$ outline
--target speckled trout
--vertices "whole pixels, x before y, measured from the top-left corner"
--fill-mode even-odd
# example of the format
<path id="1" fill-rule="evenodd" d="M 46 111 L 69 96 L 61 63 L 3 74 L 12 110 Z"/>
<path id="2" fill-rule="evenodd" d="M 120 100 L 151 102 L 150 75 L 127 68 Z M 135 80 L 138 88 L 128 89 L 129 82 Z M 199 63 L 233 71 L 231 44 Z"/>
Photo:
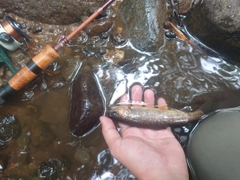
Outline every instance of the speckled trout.
<path id="1" fill-rule="evenodd" d="M 108 110 L 108 116 L 114 120 L 115 120 L 135 126 L 148 127 L 153 128 L 157 128 L 170 125 L 178 125 L 190 122 L 195 121 L 201 118 L 202 115 L 204 115 L 204 112 L 200 109 L 193 112 L 185 112 L 178 110 L 162 110 L 158 108 L 143 107 L 133 106 L 110 106 Z"/>

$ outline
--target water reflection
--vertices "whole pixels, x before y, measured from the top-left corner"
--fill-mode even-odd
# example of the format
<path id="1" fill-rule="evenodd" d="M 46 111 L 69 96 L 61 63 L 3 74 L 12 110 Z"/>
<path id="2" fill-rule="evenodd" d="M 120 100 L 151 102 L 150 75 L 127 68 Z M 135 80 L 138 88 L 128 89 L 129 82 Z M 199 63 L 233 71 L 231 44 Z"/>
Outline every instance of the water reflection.
<path id="1" fill-rule="evenodd" d="M 99 169 L 94 171 L 94 172 L 91 178 L 89 179 L 94 180 L 111 180 L 115 179 L 122 180 L 135 180 L 136 178 L 132 175 L 130 171 L 120 164 L 116 159 L 112 157 L 109 151 L 110 150 L 104 150 L 98 154 L 97 158 L 97 162 L 99 166 Z"/>
<path id="2" fill-rule="evenodd" d="M 97 179 L 101 180 L 114 179 L 136 179 L 131 173 L 115 159 L 111 155 L 101 134 L 101 127 L 99 127 L 86 137 L 81 139 L 72 137 L 67 126 L 70 97 L 69 90 L 72 84 L 70 83 L 62 83 L 63 79 L 59 78 L 59 74 L 53 74 L 53 77 L 43 77 L 36 83 L 31 84 L 35 88 L 27 89 L 22 97 L 21 102 L 17 101 L 17 110 L 20 105 L 22 115 L 17 111 L 13 111 L 20 116 L 19 122 L 23 128 L 23 134 L 17 139 L 11 140 L 11 144 L 0 152 L 9 155 L 8 162 L 13 168 L 5 170 L 5 175 L 17 174 L 19 176 L 30 176 L 32 179 L 39 176 L 36 171 L 44 161 L 41 171 L 44 175 L 52 175 L 45 173 L 47 169 L 54 170 L 53 161 L 60 162 L 56 168 L 59 172 L 60 179 Z M 176 102 L 190 102 L 193 97 L 202 93 L 220 90 L 227 88 L 235 89 L 239 89 L 239 68 L 228 63 L 217 56 L 207 55 L 206 52 L 195 45 L 191 45 L 185 42 L 172 40 L 166 40 L 165 45 L 158 52 L 146 54 L 136 51 L 127 44 L 117 49 L 125 52 L 124 57 L 129 62 L 125 63 L 114 63 L 111 58 L 106 60 L 103 55 L 99 57 L 94 55 L 88 56 L 80 63 L 76 63 L 78 68 L 73 72 L 90 67 L 98 78 L 102 93 L 106 99 L 107 105 L 114 91 L 118 84 L 122 79 L 126 79 L 128 89 L 134 83 L 138 82 L 142 84 L 144 88 L 150 87 L 154 89 L 157 95 L 165 97 L 170 107 Z M 173 129 L 181 144 L 184 146 L 189 131 L 194 125 L 187 125 Z M 50 129 L 53 135 L 50 144 L 47 146 L 39 148 L 34 147 L 32 141 L 37 141 L 38 136 L 41 140 L 50 139 L 41 134 L 45 129 Z M 28 104 L 32 104 L 38 112 L 38 117 L 33 116 L 27 111 L 24 108 Z M 52 70 L 57 72 L 59 65 L 61 68 L 62 59 L 57 64 L 53 65 Z M 68 168 L 60 168 L 63 162 L 68 165 Z M 71 80 L 75 75 L 69 74 Z M 40 134 L 32 133 L 39 130 Z M 20 163 L 21 167 L 15 166 Z"/>
<path id="3" fill-rule="evenodd" d="M 157 52 L 149 54 L 139 52 L 134 50 L 127 44 L 118 49 L 125 52 L 124 58 L 129 59 L 128 63 L 123 64 L 114 63 L 111 58 L 106 60 L 103 55 L 99 60 L 99 56 L 90 55 L 83 63 L 81 69 L 90 66 L 98 78 L 102 93 L 105 97 L 108 103 L 114 90 L 122 79 L 126 79 L 128 89 L 134 83 L 141 83 L 145 87 L 153 88 L 158 96 L 164 96 L 171 107 L 175 102 L 186 103 L 190 102 L 194 96 L 207 92 L 222 90 L 226 88 L 239 88 L 239 68 L 226 62 L 217 56 L 209 56 L 206 52 L 195 45 L 191 45 L 185 42 L 179 41 L 166 41 L 164 46 Z M 92 161 L 85 165 L 76 165 L 75 178 L 68 175 L 69 179 L 97 179 L 101 180 L 116 179 L 135 179 L 131 173 L 111 156 L 102 137 L 97 138 L 101 145 L 96 144 L 93 139 L 94 134 L 87 137 L 85 141 L 81 142 L 81 145 L 88 149 L 91 155 Z M 173 129 L 177 135 L 180 142 L 183 146 L 186 143 L 188 134 L 193 125 L 188 125 Z M 69 157 L 71 161 L 77 161 L 73 157 Z M 74 145 L 72 151 L 75 152 L 76 145 Z M 100 126 L 96 131 L 100 133 Z M 40 102 L 46 106 L 47 103 Z M 57 127 L 56 130 L 64 128 Z M 62 137 L 58 132 L 58 137 Z M 92 141 L 90 146 L 88 141 Z M 93 153 L 93 149 L 98 152 Z M 47 113 L 47 110 L 43 112 Z M 64 142 L 62 148 L 64 148 Z"/>
<path id="4" fill-rule="evenodd" d="M 202 93 L 222 90 L 228 88 L 239 88 L 239 68 L 228 63 L 223 60 L 216 54 L 213 56 L 208 56 L 204 50 L 200 49 L 200 47 L 180 41 L 166 41 L 165 46 L 156 53 L 149 54 L 139 53 L 131 59 L 128 64 L 124 64 L 123 66 L 107 66 L 102 68 L 100 67 L 97 73 L 98 76 L 102 81 L 103 86 L 105 86 L 106 79 L 109 80 L 113 79 L 117 82 L 124 78 L 128 80 L 128 87 L 130 87 L 132 83 L 138 82 L 145 86 L 153 87 L 156 91 L 158 95 L 164 96 L 168 101 L 169 104 L 174 104 L 174 102 L 186 103 L 190 102 L 193 97 Z M 130 52 L 128 46 L 125 46 L 120 49 L 125 51 L 125 56 L 129 57 L 128 54 L 134 54 Z M 103 78 L 103 74 L 107 74 L 108 75 Z M 112 91 L 112 88 L 108 88 L 109 91 Z"/>
<path id="5" fill-rule="evenodd" d="M 157 97 L 162 96 L 167 100 L 170 108 L 176 103 L 189 103 L 193 97 L 208 92 L 212 92 L 227 89 L 239 89 L 240 69 L 236 66 L 230 64 L 225 61 L 215 53 L 209 53 L 196 44 L 190 44 L 176 39 L 172 40 L 165 40 L 164 46 L 156 52 L 148 53 L 139 51 L 123 38 L 119 36 L 113 41 L 110 33 L 103 34 L 99 37 L 88 38 L 84 33 L 79 35 L 77 39 L 71 42 L 62 50 L 61 58 L 59 59 L 49 67 L 47 73 L 43 74 L 20 93 L 17 98 L 10 102 L 11 108 L 6 108 L 3 110 L 9 114 L 14 113 L 18 118 L 16 122 L 21 124 L 22 134 L 16 139 L 10 137 L 11 141 L 2 145 L 3 149 L 0 153 L 8 155 L 8 161 L 5 157 L 0 158 L 0 166 L 3 165 L 5 176 L 15 175 L 37 179 L 40 172 L 44 175 L 50 175 L 54 168 L 59 172 L 59 179 L 65 179 L 69 180 L 80 179 L 97 179 L 101 180 L 116 179 L 136 179 L 131 173 L 115 159 L 110 154 L 101 132 L 101 125 L 86 137 L 80 139 L 72 136 L 69 132 L 68 126 L 68 122 L 72 82 L 78 71 L 87 69 L 97 77 L 100 88 L 108 106 L 111 97 L 118 84 L 122 79 L 126 79 L 128 89 L 135 83 L 140 83 L 145 88 L 151 88 L 155 90 Z M 184 125 L 186 126 L 174 128 L 173 130 L 183 146 L 187 139 L 188 132 L 194 125 Z M 43 35 L 39 35 L 39 39 L 49 39 L 44 43 L 55 41 L 52 35 L 47 36 L 47 32 L 43 31 Z M 43 147 L 35 147 L 35 145 L 41 146 L 48 141 L 48 145 Z M 37 171 L 43 162 L 42 171 Z M 68 164 L 62 168 L 63 163 Z M 51 137 L 47 134 L 51 131 Z M 21 59 L 19 65 L 23 63 Z M 7 161 L 9 166 L 5 165 Z M 40 47 L 39 43 L 36 48 Z M 184 107 L 189 109 L 192 107 Z M 2 142 L 0 139 L 0 146 Z"/>

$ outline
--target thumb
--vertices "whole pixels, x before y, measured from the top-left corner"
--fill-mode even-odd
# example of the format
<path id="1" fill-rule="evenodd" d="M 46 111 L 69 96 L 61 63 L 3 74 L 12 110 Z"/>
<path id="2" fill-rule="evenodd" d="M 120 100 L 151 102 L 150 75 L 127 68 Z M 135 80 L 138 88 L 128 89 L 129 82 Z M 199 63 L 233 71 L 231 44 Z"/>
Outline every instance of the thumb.
<path id="1" fill-rule="evenodd" d="M 112 120 L 107 117 L 103 116 L 102 117 L 101 115 L 100 120 L 102 124 L 102 132 L 105 140 L 110 150 L 114 148 L 116 144 L 117 141 L 122 139 L 121 138 L 121 137 L 118 131 L 117 131 L 115 126 Z"/>

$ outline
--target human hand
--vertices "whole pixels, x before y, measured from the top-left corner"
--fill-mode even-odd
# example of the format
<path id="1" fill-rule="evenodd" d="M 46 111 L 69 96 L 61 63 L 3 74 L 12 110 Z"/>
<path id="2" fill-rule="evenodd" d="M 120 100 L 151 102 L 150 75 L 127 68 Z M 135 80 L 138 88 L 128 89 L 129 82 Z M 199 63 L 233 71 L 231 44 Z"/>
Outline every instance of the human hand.
<path id="1" fill-rule="evenodd" d="M 102 125 L 102 129 L 103 135 L 109 148 L 112 155 L 122 164 L 126 167 L 134 174 L 136 178 L 143 180 L 153 180 L 157 179 L 170 180 L 185 180 L 189 179 L 188 172 L 185 155 L 181 146 L 172 133 L 170 128 L 166 128 L 157 130 L 133 127 L 123 124 L 119 123 L 120 131 L 120 135 L 117 130 L 112 120 L 104 116 L 103 115 L 100 119 Z M 132 87 L 131 92 L 132 102 L 137 105 L 142 101 L 142 97 L 143 91 L 141 86 L 137 85 Z M 154 107 L 154 93 L 151 89 L 144 90 L 144 100 L 147 106 Z M 158 98 L 158 108 L 163 106 L 167 107 L 166 102 L 163 98 Z M 124 95 L 121 99 L 121 103 L 127 102 L 129 99 L 127 95 Z"/>

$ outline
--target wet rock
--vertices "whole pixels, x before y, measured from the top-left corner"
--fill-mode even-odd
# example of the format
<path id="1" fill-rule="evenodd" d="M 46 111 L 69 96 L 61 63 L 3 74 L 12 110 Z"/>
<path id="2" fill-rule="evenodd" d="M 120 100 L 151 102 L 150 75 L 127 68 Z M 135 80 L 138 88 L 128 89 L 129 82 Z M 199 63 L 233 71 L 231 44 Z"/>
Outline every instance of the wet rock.
<path id="1" fill-rule="evenodd" d="M 1 117 L 0 124 L 0 141 L 4 142 L 8 142 L 9 141 L 13 138 L 14 138 L 18 137 L 21 133 L 21 128 L 20 123 L 16 120 L 14 116 L 6 116 L 2 118 Z"/>
<path id="2" fill-rule="evenodd" d="M 20 127 L 20 123 L 27 124 L 29 123 L 32 124 L 38 119 L 39 115 L 38 111 L 36 107 L 32 105 L 22 106 L 17 106 L 5 105 L 0 108 L 0 113 L 2 116 L 5 115 L 5 117 L 9 117 L 9 114 L 14 114 L 15 122 L 16 120 L 16 124 L 17 128 L 18 126 Z M 17 133 L 21 134 L 19 133 L 23 130 L 19 129 L 19 131 L 15 130 L 14 134 L 15 133 L 19 132 Z M 15 136 L 18 137 L 18 135 Z"/>
<path id="3" fill-rule="evenodd" d="M 110 29 L 113 25 L 113 21 L 111 19 L 107 18 L 101 18 L 103 19 L 98 19 L 91 23 L 84 29 L 89 36 L 99 36 L 101 33 L 109 31 Z"/>
<path id="4" fill-rule="evenodd" d="M 172 131 L 176 138 L 178 140 L 182 147 L 185 147 L 186 146 L 189 135 L 193 128 L 195 127 L 196 123 L 189 123 L 184 126 L 181 126 L 177 127 L 177 126 L 172 128 Z"/>
<path id="5" fill-rule="evenodd" d="M 104 110 L 102 98 L 99 91 L 98 86 L 95 79 L 91 73 L 89 72 L 80 72 L 77 76 L 73 84 L 72 88 L 72 92 L 71 105 L 70 114 L 69 127 L 72 134 L 79 137 L 85 136 L 99 125 L 99 118 L 103 113 Z"/>
<path id="6" fill-rule="evenodd" d="M 164 41 L 163 31 L 162 26 L 166 19 L 166 4 L 167 0 L 162 1 L 150 0 L 126 0 L 121 3 L 119 7 L 119 15 L 124 25 L 123 35 L 130 40 L 134 47 L 142 51 L 155 51 L 159 49 L 163 45 Z"/>
<path id="7" fill-rule="evenodd" d="M 108 33 L 104 32 L 105 33 L 102 33 L 99 35 L 100 39 L 105 40 L 109 38 L 109 37 Z"/>
<path id="8" fill-rule="evenodd" d="M 115 49 L 111 50 L 107 50 L 106 53 L 103 57 L 104 60 L 112 60 L 113 64 L 117 65 L 119 63 L 124 60 L 125 54 L 125 52 L 121 50 Z"/>
<path id="9" fill-rule="evenodd" d="M 4 9 L 0 9 L 0 19 L 3 19 L 5 13 Z"/>
<path id="10" fill-rule="evenodd" d="M 198 4 L 200 0 L 179 0 L 175 2 L 177 2 L 179 2 L 179 13 L 182 14 L 187 14 L 191 8 L 192 8 L 197 4 Z M 177 4 L 175 4 L 177 8 L 178 6 L 178 4 L 176 3 Z"/>
<path id="11" fill-rule="evenodd" d="M 104 150 L 98 154 L 97 159 L 97 161 L 100 165 L 101 163 L 101 167 L 104 169 L 107 169 L 113 165 L 114 161 L 114 160 L 109 150 L 107 149 L 105 150 Z"/>
<path id="12" fill-rule="evenodd" d="M 0 68 L 0 78 L 3 78 L 4 74 L 4 67 L 2 65 Z"/>
<path id="13" fill-rule="evenodd" d="M 97 57 L 101 57 L 107 53 L 105 52 L 107 52 L 105 48 L 99 48 L 98 52 L 97 53 Z"/>
<path id="14" fill-rule="evenodd" d="M 126 38 L 121 34 L 116 34 L 118 35 L 114 35 L 112 39 L 113 39 L 113 44 L 119 46 L 119 45 L 123 45 L 126 41 Z"/>
<path id="15" fill-rule="evenodd" d="M 34 34 L 36 34 L 40 32 L 42 32 L 43 28 L 40 26 L 36 26 L 34 27 L 30 27 L 29 26 L 28 31 Z"/>
<path id="16" fill-rule="evenodd" d="M 89 38 L 85 31 L 81 31 L 80 33 L 75 36 L 76 37 L 72 39 L 68 42 L 69 48 L 69 50 L 73 50 L 72 49 L 75 51 L 73 47 L 74 45 L 76 48 L 80 48 L 77 46 L 80 45 L 86 42 L 87 42 L 87 41 Z M 75 30 L 77 28 L 74 26 L 69 26 L 66 30 L 66 34 L 69 34 Z M 70 54 L 71 53 L 63 52 L 66 54 Z M 66 46 L 64 50 L 65 52 L 66 50 Z M 76 55 L 79 55 L 79 50 L 78 52 L 77 50 L 78 54 Z"/>
<path id="17" fill-rule="evenodd" d="M 108 149 L 106 149 L 97 154 L 97 161 L 95 166 L 96 170 L 96 176 L 94 175 L 93 175 L 92 179 L 97 179 L 97 176 L 100 176 L 98 175 L 103 175 L 105 177 L 109 177 L 111 179 L 110 177 L 114 177 L 116 176 L 120 179 L 130 179 L 126 177 L 121 177 L 117 175 L 119 173 L 120 169 L 120 165 L 117 160 L 115 160 Z M 126 173 L 123 174 L 126 175 Z"/>
<path id="18" fill-rule="evenodd" d="M 107 35 L 105 33 L 101 33 L 100 36 L 94 36 L 86 43 L 86 47 L 83 50 L 83 54 L 84 52 L 85 57 L 89 57 L 95 55 L 98 57 L 100 57 L 106 54 L 106 48 L 108 45 L 108 39 L 109 39 Z M 104 34 L 106 35 L 103 35 Z"/>
<path id="19" fill-rule="evenodd" d="M 85 57 L 89 57 L 95 55 L 98 57 L 104 55 L 106 52 L 106 48 L 108 45 L 108 37 L 105 35 L 103 35 L 103 37 L 98 36 L 94 36 L 86 43 L 86 47 L 83 50 L 83 54 L 84 52 Z"/>
<path id="20" fill-rule="evenodd" d="M 47 161 L 42 163 L 39 168 L 39 172 L 38 173 L 40 178 L 50 178 L 50 179 L 54 178 L 58 178 L 61 174 L 62 172 L 68 168 L 69 164 L 68 160 L 67 160 L 64 158 L 56 159 L 58 158 L 52 158 Z"/>
<path id="21" fill-rule="evenodd" d="M 47 163 L 42 163 L 39 170 L 39 177 L 42 178 L 50 178 L 55 175 L 55 166 L 54 164 L 50 162 L 45 162 Z"/>
<path id="22" fill-rule="evenodd" d="M 2 180 L 30 180 L 30 178 L 23 177 L 12 175 L 8 176 L 5 176 L 0 179 Z"/>
<path id="23" fill-rule="evenodd" d="M 91 15 L 90 8 L 95 7 L 100 7 L 106 1 L 102 0 L 92 0 L 88 1 L 76 0 L 68 0 L 56 1 L 52 0 L 50 1 L 36 0 L 26 1 L 4 0 L 0 0 L 0 9 L 6 8 L 6 12 L 10 12 L 22 17 L 29 19 L 29 20 L 38 21 L 50 24 L 70 24 L 76 22 L 80 22 L 82 16 L 87 16 Z"/>
<path id="24" fill-rule="evenodd" d="M 82 64 L 82 63 L 78 57 L 74 58 L 70 58 L 64 61 L 61 69 L 61 73 L 64 80 L 68 83 L 72 83 L 78 72 L 78 71 L 80 68 Z"/>
<path id="25" fill-rule="evenodd" d="M 169 39 L 173 39 L 177 37 L 176 36 L 175 32 L 171 31 L 167 31 L 166 33 L 165 31 L 165 37 Z"/>
<path id="26" fill-rule="evenodd" d="M 18 146 L 21 151 L 25 151 L 29 145 L 31 141 L 30 135 L 31 135 L 30 131 L 26 128 L 24 129 L 23 127 L 23 133 L 18 137 L 17 142 Z"/>
<path id="27" fill-rule="evenodd" d="M 197 5 L 187 16 L 185 22 L 187 29 L 190 33 L 204 44 L 218 52 L 222 55 L 228 58 L 232 61 L 239 62 L 240 53 L 239 48 L 240 50 L 240 13 L 239 9 L 240 5 L 239 0 L 206 0 Z"/>
<path id="28" fill-rule="evenodd" d="M 47 123 L 41 122 L 37 123 L 36 123 L 33 128 L 31 134 L 31 144 L 35 147 L 44 147 L 50 144 L 55 139 L 55 135 Z"/>
<path id="29" fill-rule="evenodd" d="M 83 49 L 83 54 L 84 52 L 85 57 L 89 57 L 94 55 L 95 53 L 95 49 L 91 47 L 88 46 Z"/>
<path id="30" fill-rule="evenodd" d="M 3 173 L 7 167 L 8 163 L 8 157 L 6 155 L 0 154 L 0 173 Z"/>

